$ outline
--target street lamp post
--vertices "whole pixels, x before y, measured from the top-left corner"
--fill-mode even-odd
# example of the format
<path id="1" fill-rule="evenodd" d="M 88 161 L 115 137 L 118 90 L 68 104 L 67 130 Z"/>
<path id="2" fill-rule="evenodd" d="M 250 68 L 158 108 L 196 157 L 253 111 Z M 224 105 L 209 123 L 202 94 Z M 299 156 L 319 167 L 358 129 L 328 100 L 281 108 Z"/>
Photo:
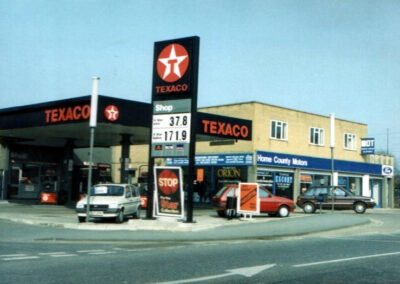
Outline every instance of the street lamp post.
<path id="1" fill-rule="evenodd" d="M 97 125 L 97 117 L 98 95 L 98 87 L 99 77 L 93 77 L 92 82 L 92 88 L 90 114 L 90 120 L 89 124 L 90 130 L 90 139 L 89 162 L 89 167 L 87 187 L 87 199 L 86 218 L 86 222 L 89 222 L 90 216 L 90 201 L 91 193 L 90 193 L 92 185 L 92 175 L 93 155 L 94 139 L 95 129 Z"/>
<path id="2" fill-rule="evenodd" d="M 334 210 L 334 201 L 335 203 L 334 196 L 334 157 L 335 137 L 335 115 L 336 114 L 332 113 L 330 115 L 330 139 L 331 159 L 331 182 L 332 202 L 332 213 Z"/>

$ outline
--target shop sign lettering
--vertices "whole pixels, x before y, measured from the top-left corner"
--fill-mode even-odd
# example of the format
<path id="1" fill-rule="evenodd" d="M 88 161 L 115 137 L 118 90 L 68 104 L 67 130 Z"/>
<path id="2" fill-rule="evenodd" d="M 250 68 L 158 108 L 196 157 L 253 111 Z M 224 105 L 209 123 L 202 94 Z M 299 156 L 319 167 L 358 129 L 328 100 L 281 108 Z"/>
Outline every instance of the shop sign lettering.
<path id="1" fill-rule="evenodd" d="M 207 120 L 202 120 L 203 132 L 205 134 L 209 134 L 225 136 L 233 138 L 238 138 L 245 139 L 248 137 L 249 133 L 249 129 L 246 125 L 232 124 L 228 122 L 224 122 Z"/>
<path id="2" fill-rule="evenodd" d="M 217 172 L 217 176 L 221 178 L 240 178 L 241 175 L 240 170 L 241 169 L 232 168 L 234 169 L 219 169 Z"/>
<path id="3" fill-rule="evenodd" d="M 186 84 L 176 84 L 176 85 L 158 86 L 156 86 L 156 93 L 159 94 L 169 93 L 178 92 L 183 92 L 188 90 L 188 85 Z"/>
<path id="4" fill-rule="evenodd" d="M 65 107 L 49 109 L 45 110 L 45 120 L 47 124 L 55 123 L 71 121 L 85 120 L 89 118 L 90 116 L 90 106 L 91 105 L 88 104 L 81 106 L 80 105 L 71 107 Z"/>
<path id="5" fill-rule="evenodd" d="M 290 157 L 270 156 L 264 156 L 258 153 L 257 158 L 257 162 L 265 163 L 269 164 L 286 166 L 290 167 L 291 165 L 295 166 L 299 166 L 306 167 L 308 166 L 308 162 L 309 161 L 294 157 Z"/>

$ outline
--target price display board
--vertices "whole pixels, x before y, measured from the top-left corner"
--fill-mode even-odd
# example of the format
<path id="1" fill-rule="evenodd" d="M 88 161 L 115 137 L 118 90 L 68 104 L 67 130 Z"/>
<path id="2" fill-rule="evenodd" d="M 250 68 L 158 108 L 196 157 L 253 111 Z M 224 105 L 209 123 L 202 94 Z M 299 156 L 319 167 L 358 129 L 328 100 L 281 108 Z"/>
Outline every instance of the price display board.
<path id="1" fill-rule="evenodd" d="M 155 102 L 154 106 L 154 113 L 152 119 L 152 157 L 174 157 L 179 156 L 184 157 L 188 156 L 189 152 L 191 126 L 191 113 L 189 112 L 191 103 L 190 100 L 174 101 Z"/>
<path id="2" fill-rule="evenodd" d="M 159 143 L 157 142 L 168 143 L 172 142 L 179 143 L 190 143 L 190 123 L 191 113 L 183 113 L 181 114 L 171 114 L 153 115 L 153 128 L 152 143 Z"/>

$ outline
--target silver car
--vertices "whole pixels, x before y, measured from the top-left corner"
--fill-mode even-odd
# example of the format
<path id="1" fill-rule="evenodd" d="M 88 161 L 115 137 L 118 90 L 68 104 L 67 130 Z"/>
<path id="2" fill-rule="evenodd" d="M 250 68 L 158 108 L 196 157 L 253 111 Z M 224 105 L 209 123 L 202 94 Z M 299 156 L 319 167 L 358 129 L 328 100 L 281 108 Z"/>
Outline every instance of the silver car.
<path id="1" fill-rule="evenodd" d="M 99 184 L 92 187 L 90 197 L 90 205 L 89 218 L 114 218 L 117 223 L 122 223 L 128 215 L 136 218 L 140 218 L 141 204 L 139 189 L 133 185 L 127 184 Z M 76 210 L 79 222 L 83 222 L 86 220 L 87 206 L 87 197 L 83 197 L 76 205 Z"/>

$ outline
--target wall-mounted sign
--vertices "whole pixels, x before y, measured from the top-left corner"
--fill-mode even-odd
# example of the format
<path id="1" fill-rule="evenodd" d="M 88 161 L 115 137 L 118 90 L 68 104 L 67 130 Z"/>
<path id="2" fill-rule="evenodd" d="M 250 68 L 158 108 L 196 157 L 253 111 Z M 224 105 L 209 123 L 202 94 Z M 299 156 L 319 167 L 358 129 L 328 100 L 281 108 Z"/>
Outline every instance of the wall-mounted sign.
<path id="1" fill-rule="evenodd" d="M 256 151 L 256 164 L 259 166 L 269 166 L 290 168 L 311 169 L 329 171 L 331 170 L 331 160 L 329 159 L 295 155 L 262 151 Z M 378 175 L 382 175 L 382 165 L 378 164 L 374 164 L 368 163 L 339 160 L 335 160 L 334 165 L 336 171 L 342 172 L 357 173 Z"/>
<path id="2" fill-rule="evenodd" d="M 179 218 L 183 218 L 184 212 L 184 198 L 182 176 L 182 169 L 179 167 L 154 167 L 155 187 L 155 199 L 154 197 L 155 215 L 158 216 L 162 216 Z"/>
<path id="3" fill-rule="evenodd" d="M 393 166 L 386 165 L 382 165 L 382 175 L 387 176 L 393 176 L 394 174 L 394 170 Z"/>
<path id="4" fill-rule="evenodd" d="M 44 110 L 45 116 L 45 120 L 47 124 L 51 124 L 55 123 L 71 121 L 86 120 L 90 117 L 90 107 L 89 103 L 84 105 L 79 105 L 73 106 L 63 107 L 48 109 Z"/>
<path id="5" fill-rule="evenodd" d="M 233 118 L 211 114 L 205 113 L 198 113 L 198 120 L 197 133 L 212 136 L 217 136 L 223 138 L 233 139 L 248 140 L 252 140 L 252 121 L 250 120 Z"/>
<path id="6" fill-rule="evenodd" d="M 253 165 L 254 160 L 252 153 L 240 153 L 238 154 L 219 154 L 211 155 L 213 154 L 207 155 L 196 155 L 195 160 L 195 165 L 198 166 L 238 166 Z M 184 158 L 166 158 L 166 165 L 173 166 L 186 166 L 188 163 L 188 159 Z"/>
<path id="7" fill-rule="evenodd" d="M 363 155 L 374 154 L 375 150 L 375 139 L 373 138 L 361 138 L 361 154 Z"/>
<path id="8" fill-rule="evenodd" d="M 249 214 L 255 215 L 260 213 L 259 189 L 257 183 L 239 183 L 238 206 L 238 213 Z"/>

